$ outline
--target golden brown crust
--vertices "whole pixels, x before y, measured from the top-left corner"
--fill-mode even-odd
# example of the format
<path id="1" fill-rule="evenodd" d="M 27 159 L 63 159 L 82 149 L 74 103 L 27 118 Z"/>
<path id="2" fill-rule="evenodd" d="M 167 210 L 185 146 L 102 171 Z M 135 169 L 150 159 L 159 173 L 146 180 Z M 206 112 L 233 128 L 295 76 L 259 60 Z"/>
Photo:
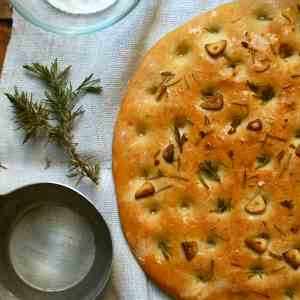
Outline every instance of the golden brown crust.
<path id="1" fill-rule="evenodd" d="M 300 296 L 299 284 L 300 280 L 300 151 L 297 147 L 300 143 L 300 85 L 300 7 L 295 0 L 241 0 L 236 2 L 224 5 L 193 20 L 165 37 L 149 52 L 129 85 L 116 125 L 113 148 L 113 171 L 120 213 L 123 229 L 130 246 L 144 270 L 163 289 L 177 298 L 190 300 L 293 299 L 293 294 Z"/>

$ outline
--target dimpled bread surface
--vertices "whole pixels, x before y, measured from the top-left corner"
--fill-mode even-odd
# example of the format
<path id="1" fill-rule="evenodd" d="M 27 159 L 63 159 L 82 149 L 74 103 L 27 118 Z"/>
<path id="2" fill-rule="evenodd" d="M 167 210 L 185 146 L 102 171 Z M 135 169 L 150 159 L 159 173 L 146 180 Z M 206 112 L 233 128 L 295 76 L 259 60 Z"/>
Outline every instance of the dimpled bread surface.
<path id="1" fill-rule="evenodd" d="M 161 288 L 178 299 L 199 300 L 227 300 L 266 299 L 279 300 L 300 299 L 300 55 L 300 2 L 285 0 L 243 0 L 223 5 L 196 18 L 163 38 L 149 51 L 129 85 L 116 123 L 113 150 L 113 171 L 122 225 L 125 235 L 132 250 L 143 269 Z"/>

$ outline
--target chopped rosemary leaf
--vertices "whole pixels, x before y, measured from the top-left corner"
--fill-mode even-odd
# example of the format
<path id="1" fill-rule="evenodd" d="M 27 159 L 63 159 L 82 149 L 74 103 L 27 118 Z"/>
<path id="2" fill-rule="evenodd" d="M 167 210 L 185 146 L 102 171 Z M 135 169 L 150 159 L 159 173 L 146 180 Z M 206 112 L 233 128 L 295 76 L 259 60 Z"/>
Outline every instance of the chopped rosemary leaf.
<path id="1" fill-rule="evenodd" d="M 247 84 L 250 90 L 255 93 L 257 97 L 258 97 L 263 101 L 261 102 L 266 103 L 273 99 L 276 95 L 276 93 L 274 89 L 271 85 L 259 85 L 255 83 L 247 81 Z"/>
<path id="2" fill-rule="evenodd" d="M 217 242 L 217 238 L 213 233 L 209 233 L 208 237 L 207 235 L 207 239 L 206 241 L 208 245 L 212 246 L 216 246 Z"/>
<path id="3" fill-rule="evenodd" d="M 170 259 L 171 253 L 170 255 L 170 250 L 169 243 L 166 241 L 159 241 L 158 246 L 158 247 L 162 253 L 165 259 L 168 260 Z"/>
<path id="4" fill-rule="evenodd" d="M 256 159 L 257 164 L 256 169 L 259 169 L 264 167 L 268 164 L 270 163 L 271 159 L 268 155 L 265 154 L 258 156 Z"/>
<path id="5" fill-rule="evenodd" d="M 212 33 L 219 33 L 220 31 L 220 27 L 216 25 L 211 25 L 213 26 L 206 27 L 204 28 L 207 32 Z"/>
<path id="6" fill-rule="evenodd" d="M 259 265 L 252 265 L 254 266 L 250 266 L 248 272 L 248 278 L 251 279 L 251 278 L 256 276 L 260 278 L 261 280 L 265 274 L 266 276 L 266 273 L 263 267 Z"/>
<path id="7" fill-rule="evenodd" d="M 183 148 L 184 144 L 188 141 L 188 139 L 186 135 L 187 134 L 182 134 L 182 136 L 179 130 L 179 126 L 178 128 L 175 124 L 174 129 L 175 140 L 178 146 L 181 153 L 183 152 Z"/>
<path id="8" fill-rule="evenodd" d="M 78 177 L 78 184 L 82 178 L 87 177 L 97 184 L 99 179 L 99 164 L 92 164 L 90 157 L 83 157 L 77 151 L 77 145 L 74 141 L 73 129 L 75 122 L 84 112 L 83 108 L 77 105 L 80 97 L 87 93 L 93 93 L 97 94 L 101 93 L 102 88 L 99 84 L 99 79 L 93 79 L 93 74 L 85 78 L 79 86 L 74 89 L 68 78 L 71 66 L 61 70 L 56 59 L 50 67 L 36 63 L 29 65 L 25 65 L 24 69 L 28 71 L 44 83 L 46 87 L 45 96 L 46 100 L 42 100 L 38 103 L 34 102 L 32 95 L 24 92 L 19 92 L 16 88 L 13 94 L 5 94 L 12 105 L 15 115 L 14 117 L 19 129 L 23 129 L 25 134 L 24 143 L 43 134 L 48 139 L 49 143 L 55 144 L 65 150 L 69 157 L 69 163 L 70 167 L 68 177 Z"/>
<path id="9" fill-rule="evenodd" d="M 296 293 L 296 290 L 293 288 L 286 288 L 284 292 L 285 296 L 292 300 L 292 298 L 293 300 Z"/>
<path id="10" fill-rule="evenodd" d="M 201 273 L 197 275 L 198 281 L 199 279 L 202 283 L 206 283 L 213 279 L 214 275 L 215 260 L 211 260 L 210 264 L 210 268 L 209 270 L 205 272 L 201 272 Z"/>
<path id="11" fill-rule="evenodd" d="M 206 160 L 201 163 L 200 163 L 199 167 L 200 175 L 203 175 L 208 179 L 212 181 L 221 182 L 221 179 L 218 173 L 219 169 L 219 165 L 217 161 Z"/>
<path id="12" fill-rule="evenodd" d="M 261 95 L 260 96 L 262 100 L 264 103 L 268 102 L 276 96 L 274 88 L 268 85 L 268 86 L 263 87 L 261 91 Z"/>
<path id="13" fill-rule="evenodd" d="M 197 277 L 199 281 L 200 280 L 202 283 L 206 283 L 210 281 L 211 279 L 211 275 L 208 273 L 205 274 L 204 272 L 203 274 L 199 274 Z"/>
<path id="14" fill-rule="evenodd" d="M 226 212 L 231 211 L 232 207 L 232 202 L 231 204 L 232 199 L 230 199 L 218 198 L 217 201 L 216 205 L 216 209 L 212 211 L 221 214 L 225 213 Z"/>
<path id="15" fill-rule="evenodd" d="M 294 201 L 289 199 L 285 199 L 287 200 L 284 200 L 281 202 L 280 203 L 282 206 L 288 209 L 292 210 L 295 206 Z"/>
<path id="16" fill-rule="evenodd" d="M 295 131 L 295 138 L 300 138 L 300 128 L 297 128 Z"/>
<path id="17" fill-rule="evenodd" d="M 256 84 L 252 82 L 248 81 L 247 80 L 247 84 L 249 88 L 249 89 L 255 93 L 257 93 L 259 90 L 259 86 Z"/>

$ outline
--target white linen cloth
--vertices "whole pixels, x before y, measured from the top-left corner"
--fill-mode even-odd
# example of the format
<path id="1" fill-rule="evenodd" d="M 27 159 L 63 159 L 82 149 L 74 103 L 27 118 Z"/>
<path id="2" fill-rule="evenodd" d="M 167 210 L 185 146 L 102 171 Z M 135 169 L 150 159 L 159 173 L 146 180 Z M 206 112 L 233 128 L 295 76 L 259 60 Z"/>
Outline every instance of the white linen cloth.
<path id="1" fill-rule="evenodd" d="M 49 64 L 55 57 L 65 65 L 73 64 L 73 71 L 72 76 L 75 83 L 92 72 L 101 77 L 104 90 L 101 96 L 87 96 L 82 100 L 87 113 L 80 121 L 76 131 L 76 139 L 79 143 L 81 152 L 95 155 L 101 162 L 101 182 L 98 188 L 87 182 L 83 183 L 77 188 L 89 197 L 105 218 L 111 230 L 114 243 L 114 259 L 112 280 L 105 294 L 101 299 L 110 300 L 155 300 L 170 299 L 148 280 L 130 252 L 121 230 L 111 170 L 111 151 L 113 127 L 125 87 L 128 81 L 142 59 L 144 53 L 164 34 L 204 11 L 226 1 L 210 0 L 142 0 L 137 8 L 126 18 L 112 27 L 96 34 L 74 37 L 66 37 L 45 32 L 29 24 L 18 15 L 14 14 L 14 26 L 0 82 L 1 107 L 0 112 L 0 161 L 7 166 L 8 170 L 0 171 L 0 193 L 4 193 L 26 184 L 47 181 L 53 181 L 74 186 L 75 182 L 65 176 L 67 168 L 64 155 L 55 148 L 46 149 L 45 145 L 30 143 L 22 146 L 22 132 L 16 131 L 16 127 L 12 119 L 12 113 L 8 101 L 4 99 L 3 92 L 12 91 L 13 86 L 18 86 L 22 90 L 33 92 L 36 98 L 41 97 L 43 90 L 37 80 L 32 79 L 22 70 L 21 66 L 28 63 L 37 62 Z M 0 300 L 16 299 L 0 288 Z M 50 169 L 44 171 L 45 159 L 48 155 L 53 164 Z"/>

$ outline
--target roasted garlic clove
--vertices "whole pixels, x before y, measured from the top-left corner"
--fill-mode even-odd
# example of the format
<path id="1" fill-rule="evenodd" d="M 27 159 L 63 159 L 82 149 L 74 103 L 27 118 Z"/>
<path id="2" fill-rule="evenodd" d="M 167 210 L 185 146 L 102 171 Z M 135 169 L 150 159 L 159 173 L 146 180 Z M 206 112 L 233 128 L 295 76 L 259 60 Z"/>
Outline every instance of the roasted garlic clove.
<path id="1" fill-rule="evenodd" d="M 187 260 L 190 261 L 197 255 L 198 249 L 198 245 L 196 241 L 190 241 L 188 242 L 183 242 L 182 244 L 182 248 L 186 257 Z"/>
<path id="2" fill-rule="evenodd" d="M 248 247 L 259 254 L 263 254 L 267 249 L 268 245 L 268 241 L 265 238 L 261 237 L 255 237 L 253 238 L 247 238 L 245 242 Z"/>
<path id="3" fill-rule="evenodd" d="M 261 52 L 251 49 L 250 53 L 251 57 L 251 62 L 253 71 L 257 73 L 262 73 L 268 70 L 271 66 L 272 61 L 268 58 L 264 52 Z"/>
<path id="4" fill-rule="evenodd" d="M 253 131 L 261 131 L 263 127 L 262 121 L 259 119 L 255 119 L 257 120 L 252 121 L 247 125 L 247 129 Z"/>
<path id="5" fill-rule="evenodd" d="M 136 191 L 135 195 L 135 199 L 139 199 L 152 196 L 155 192 L 155 189 L 152 183 L 148 182 L 146 182 Z"/>
<path id="6" fill-rule="evenodd" d="M 204 45 L 207 52 L 211 57 L 215 58 L 222 55 L 224 52 L 227 46 L 227 42 L 226 40 L 222 40 L 217 42 Z"/>
<path id="7" fill-rule="evenodd" d="M 224 105 L 224 103 L 223 96 L 220 94 L 215 94 L 217 95 L 207 96 L 206 95 L 205 99 L 200 105 L 201 108 L 206 110 L 210 110 L 217 111 L 222 109 Z"/>
<path id="8" fill-rule="evenodd" d="M 173 144 L 171 144 L 167 146 L 163 152 L 163 156 L 164 160 L 168 163 L 173 163 L 174 161 L 174 148 L 175 148 Z"/>
<path id="9" fill-rule="evenodd" d="M 265 212 L 267 204 L 265 199 L 260 195 L 257 195 L 255 198 L 249 201 L 245 208 L 246 212 L 250 213 L 251 214 L 261 214 Z"/>
<path id="10" fill-rule="evenodd" d="M 267 71 L 271 66 L 271 61 L 268 59 L 267 58 L 260 60 L 256 60 L 254 64 L 253 63 L 253 68 L 256 73 L 262 73 Z"/>
<path id="11" fill-rule="evenodd" d="M 283 256 L 286 261 L 289 265 L 295 269 L 298 269 L 300 266 L 300 251 L 297 249 L 291 249 L 289 250 L 283 254 Z"/>

